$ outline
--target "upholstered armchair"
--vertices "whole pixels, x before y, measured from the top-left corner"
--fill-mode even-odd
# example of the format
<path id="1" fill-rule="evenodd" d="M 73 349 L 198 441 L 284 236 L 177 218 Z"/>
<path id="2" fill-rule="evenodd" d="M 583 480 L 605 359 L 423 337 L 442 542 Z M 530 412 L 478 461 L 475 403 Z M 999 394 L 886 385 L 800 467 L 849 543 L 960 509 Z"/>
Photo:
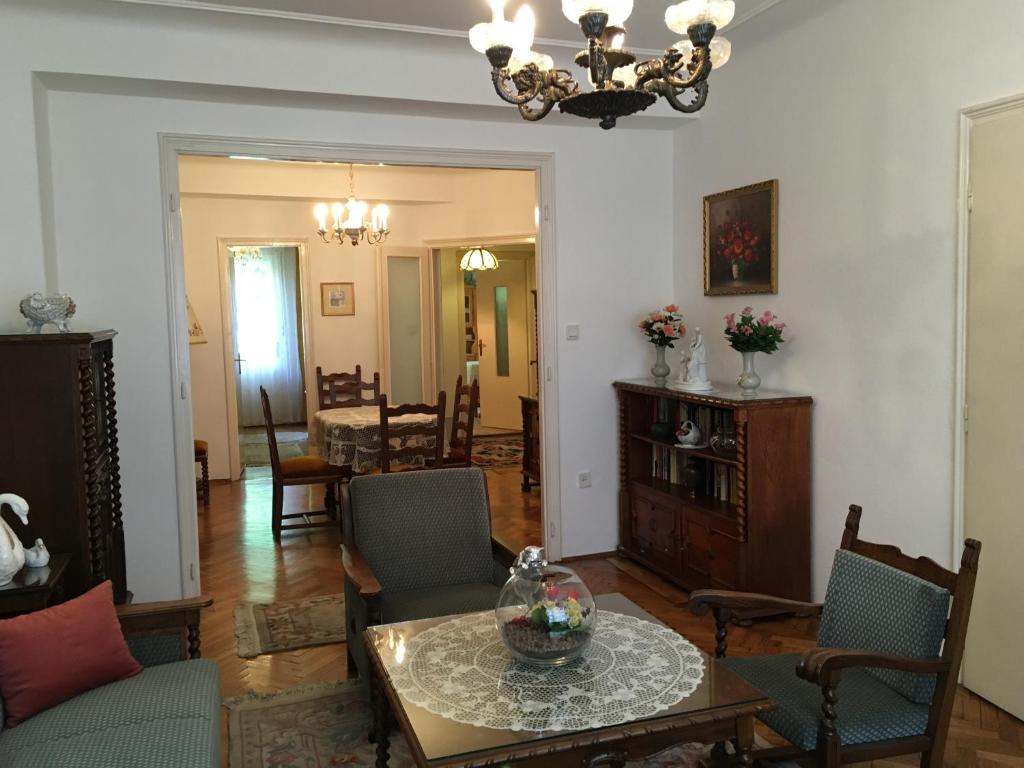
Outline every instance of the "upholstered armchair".
<path id="1" fill-rule="evenodd" d="M 343 490 L 344 543 L 342 553 L 345 576 L 345 601 L 349 673 L 369 679 L 369 660 L 361 636 L 367 626 L 493 609 L 513 559 L 512 553 L 491 538 L 489 501 L 483 472 L 476 468 L 448 468 L 355 477 Z"/>
<path id="2" fill-rule="evenodd" d="M 921 766 L 940 768 L 964 646 L 981 544 L 969 538 L 965 543 L 959 573 L 948 571 L 926 557 L 912 558 L 895 547 L 858 539 L 861 508 L 851 505 L 840 549 L 836 552 L 824 604 L 804 603 L 756 594 L 703 590 L 691 593 L 689 607 L 697 615 L 713 612 L 717 629 L 716 655 L 722 663 L 771 697 L 777 708 L 760 716 L 767 725 L 790 742 L 791 746 L 759 750 L 752 757 L 761 763 L 804 758 L 826 767 L 921 752 Z M 726 659 L 728 622 L 775 614 L 820 616 L 817 646 L 801 654 Z M 726 748 L 719 743 L 715 751 L 722 754 Z"/>

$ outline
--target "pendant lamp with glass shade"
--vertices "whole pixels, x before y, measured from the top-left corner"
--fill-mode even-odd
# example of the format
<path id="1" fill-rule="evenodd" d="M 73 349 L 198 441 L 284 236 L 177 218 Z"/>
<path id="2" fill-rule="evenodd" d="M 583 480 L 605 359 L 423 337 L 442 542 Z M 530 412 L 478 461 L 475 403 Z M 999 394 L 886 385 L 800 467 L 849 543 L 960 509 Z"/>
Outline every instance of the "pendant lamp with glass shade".
<path id="1" fill-rule="evenodd" d="M 496 270 L 499 268 L 499 261 L 491 252 L 481 247 L 477 247 L 467 251 L 462 258 L 460 264 L 460 269 L 464 271 L 473 271 Z"/>

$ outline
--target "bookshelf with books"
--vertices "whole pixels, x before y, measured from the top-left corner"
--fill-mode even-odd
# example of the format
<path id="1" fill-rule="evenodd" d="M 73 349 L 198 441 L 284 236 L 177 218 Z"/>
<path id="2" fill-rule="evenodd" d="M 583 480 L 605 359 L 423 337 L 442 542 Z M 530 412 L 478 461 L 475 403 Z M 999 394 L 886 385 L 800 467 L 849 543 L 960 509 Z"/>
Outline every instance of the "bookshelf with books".
<path id="1" fill-rule="evenodd" d="M 716 588 L 767 593 L 798 600 L 810 600 L 810 485 L 811 397 L 762 391 L 755 399 L 744 398 L 737 387 L 718 387 L 710 393 L 690 393 L 659 386 L 649 380 L 614 382 L 618 397 L 620 458 L 619 551 L 687 589 Z M 693 421 L 703 436 L 697 448 L 679 448 L 673 435 L 684 421 Z M 734 436 L 735 450 L 706 444 L 715 434 Z"/>

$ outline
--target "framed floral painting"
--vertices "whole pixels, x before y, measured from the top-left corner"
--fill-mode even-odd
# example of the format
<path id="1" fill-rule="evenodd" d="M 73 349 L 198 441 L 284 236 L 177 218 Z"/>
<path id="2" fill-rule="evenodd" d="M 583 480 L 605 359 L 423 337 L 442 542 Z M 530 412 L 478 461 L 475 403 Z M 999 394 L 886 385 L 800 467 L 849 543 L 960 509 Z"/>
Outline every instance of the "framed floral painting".
<path id="1" fill-rule="evenodd" d="M 704 197 L 703 229 L 704 237 L 704 295 L 777 294 L 777 274 L 778 180 L 774 179 Z"/>

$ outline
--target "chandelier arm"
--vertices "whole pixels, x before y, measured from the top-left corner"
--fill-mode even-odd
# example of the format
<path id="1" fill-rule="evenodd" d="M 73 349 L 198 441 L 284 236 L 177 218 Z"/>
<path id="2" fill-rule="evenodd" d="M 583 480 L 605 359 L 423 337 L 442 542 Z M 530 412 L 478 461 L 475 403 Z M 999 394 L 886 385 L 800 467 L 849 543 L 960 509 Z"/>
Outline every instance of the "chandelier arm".
<path id="1" fill-rule="evenodd" d="M 528 121 L 535 122 L 540 120 L 547 116 L 554 106 L 557 100 L 553 98 L 548 94 L 543 101 L 542 105 L 537 109 L 532 108 L 526 104 L 521 104 L 518 108 L 522 117 Z"/>
<path id="2" fill-rule="evenodd" d="M 695 62 L 690 64 L 690 77 L 686 79 L 676 77 L 674 73 L 666 72 L 663 78 L 667 84 L 679 90 L 696 87 L 700 82 L 705 82 L 712 69 L 709 52 L 707 48 L 695 48 L 694 57 Z"/>
<path id="3" fill-rule="evenodd" d="M 670 86 L 666 86 L 662 92 L 669 104 L 676 110 L 685 113 L 694 113 L 702 109 L 706 102 L 709 89 L 708 81 L 704 80 L 693 88 L 697 96 L 688 104 L 682 102 L 678 97 L 684 91 L 680 91 Z"/>
<path id="4" fill-rule="evenodd" d="M 518 94 L 513 94 L 506 84 L 514 79 L 506 68 L 493 68 L 492 73 L 492 80 L 496 92 L 500 98 L 509 103 L 518 106 L 526 104 L 538 96 L 543 86 L 543 78 L 539 77 L 540 73 L 536 66 L 531 64 L 516 74 L 525 76 L 519 78 L 520 82 L 529 81 L 531 85 L 526 89 L 520 88 Z M 530 67 L 537 71 L 535 76 L 533 72 L 526 73 Z"/>

